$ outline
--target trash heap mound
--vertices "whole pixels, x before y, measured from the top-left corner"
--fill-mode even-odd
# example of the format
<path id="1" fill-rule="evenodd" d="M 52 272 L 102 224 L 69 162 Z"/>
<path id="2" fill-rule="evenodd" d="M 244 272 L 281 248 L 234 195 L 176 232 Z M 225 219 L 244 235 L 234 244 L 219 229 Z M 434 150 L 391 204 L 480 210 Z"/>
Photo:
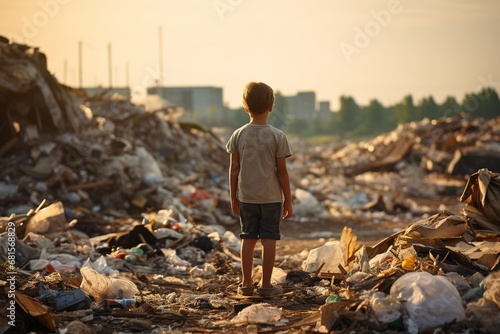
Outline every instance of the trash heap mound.
<path id="1" fill-rule="evenodd" d="M 469 118 L 461 113 L 454 116 L 431 121 L 427 119 L 398 126 L 395 130 L 367 141 L 314 145 L 297 142 L 293 143 L 294 150 L 301 152 L 291 157 L 290 171 L 294 192 L 294 215 L 300 220 L 305 216 L 303 220 L 309 222 L 314 219 L 341 221 L 357 219 L 376 223 L 387 221 L 408 223 L 424 214 L 431 215 L 443 210 L 459 209 L 463 206 L 457 199 L 460 195 L 469 176 L 482 168 L 487 168 L 492 171 L 500 170 L 500 118 L 488 120 Z"/>
<path id="2" fill-rule="evenodd" d="M 197 124 L 178 122 L 176 109 L 171 107 L 151 112 L 120 97 L 99 96 L 89 97 L 82 92 L 59 84 L 47 70 L 45 56 L 36 49 L 0 39 L 0 116 L 7 121 L 0 124 L 0 235 L 1 331 L 86 333 L 111 332 L 161 333 L 202 332 L 255 333 L 261 331 L 287 333 L 371 332 L 380 333 L 459 332 L 464 329 L 478 333 L 495 333 L 499 323 L 500 212 L 500 175 L 494 171 L 498 162 L 499 120 L 483 121 L 457 117 L 408 124 L 370 141 L 310 147 L 297 142 L 290 163 L 296 220 L 286 224 L 334 219 L 342 229 L 338 239 L 325 240 L 320 247 L 282 255 L 279 251 L 271 282 L 283 286 L 284 294 L 270 298 L 238 295 L 240 239 L 225 228 L 236 221 L 228 205 L 227 176 L 228 158 L 222 141 L 210 131 Z M 374 229 L 387 220 L 399 221 L 405 227 L 369 246 L 359 243 L 353 229 L 344 225 L 359 215 Z M 442 194 L 460 195 L 461 210 L 425 209 L 416 200 L 420 199 L 438 203 Z M 253 277 L 257 285 L 263 272 L 257 255 Z"/>
<path id="3" fill-rule="evenodd" d="M 445 211 L 417 220 L 404 229 L 369 247 L 358 243 L 357 238 L 349 228 L 345 229 L 339 241 L 331 241 L 318 248 L 311 250 L 303 265 L 305 271 L 318 274 L 322 279 L 329 279 L 332 283 L 330 293 L 325 305 L 321 307 L 322 323 L 326 332 L 354 328 L 388 332 L 423 333 L 439 329 L 447 333 L 453 333 L 465 328 L 483 333 L 495 333 L 500 322 L 498 292 L 500 261 L 500 219 L 496 213 L 500 208 L 500 175 L 483 168 L 471 176 L 460 199 L 467 204 L 461 214 Z M 366 325 L 358 327 L 356 321 L 366 321 Z"/>
<path id="4" fill-rule="evenodd" d="M 0 42 L 0 100 L 2 104 L 0 115 L 3 119 L 0 143 L 1 168 L 0 181 L 0 213 L 7 216 L 13 213 L 23 213 L 36 208 L 44 200 L 51 202 L 59 200 L 65 204 L 66 213 L 71 219 L 78 218 L 80 225 L 88 222 L 94 225 L 106 219 L 102 216 L 121 217 L 140 213 L 150 208 L 168 208 L 174 206 L 186 216 L 194 216 L 199 220 L 211 223 L 233 220 L 224 206 L 227 201 L 226 181 L 227 161 L 223 143 L 208 130 L 196 124 L 180 123 L 175 119 L 176 109 L 171 107 L 150 112 L 126 100 L 107 96 L 88 97 L 80 91 L 63 86 L 47 71 L 45 56 L 36 49 L 13 43 Z"/>

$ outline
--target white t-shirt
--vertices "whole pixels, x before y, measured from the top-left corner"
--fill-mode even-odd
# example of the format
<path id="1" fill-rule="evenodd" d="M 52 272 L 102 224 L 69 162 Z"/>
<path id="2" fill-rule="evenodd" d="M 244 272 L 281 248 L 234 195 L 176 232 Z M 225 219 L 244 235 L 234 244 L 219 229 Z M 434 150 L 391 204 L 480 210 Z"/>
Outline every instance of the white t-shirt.
<path id="1" fill-rule="evenodd" d="M 282 202 L 283 196 L 282 190 L 277 175 L 276 158 L 284 157 L 288 157 L 292 155 L 286 136 L 282 131 L 270 125 L 262 125 L 246 124 L 233 132 L 226 145 L 227 152 L 233 154 L 239 154 L 240 169 L 238 180 L 237 199 L 242 202 L 260 204 Z"/>

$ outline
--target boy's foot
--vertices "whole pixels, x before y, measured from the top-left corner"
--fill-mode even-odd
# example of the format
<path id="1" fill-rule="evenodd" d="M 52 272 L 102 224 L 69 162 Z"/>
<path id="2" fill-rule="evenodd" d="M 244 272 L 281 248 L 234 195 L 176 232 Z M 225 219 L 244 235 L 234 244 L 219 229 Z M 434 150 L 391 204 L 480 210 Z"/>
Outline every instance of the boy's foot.
<path id="1" fill-rule="evenodd" d="M 240 284 L 237 289 L 237 293 L 240 295 L 247 296 L 251 296 L 253 295 L 254 287 L 242 287 Z"/>
<path id="2" fill-rule="evenodd" d="M 283 288 L 279 285 L 274 285 L 270 288 L 259 288 L 258 291 L 259 296 L 264 297 L 269 297 L 277 295 L 283 294 Z"/>

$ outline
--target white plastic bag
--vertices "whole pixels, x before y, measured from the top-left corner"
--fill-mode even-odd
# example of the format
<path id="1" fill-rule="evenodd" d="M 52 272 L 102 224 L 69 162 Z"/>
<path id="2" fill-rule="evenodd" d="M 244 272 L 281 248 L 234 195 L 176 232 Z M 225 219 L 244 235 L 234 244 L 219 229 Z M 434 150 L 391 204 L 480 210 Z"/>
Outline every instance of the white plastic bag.
<path id="1" fill-rule="evenodd" d="M 339 264 L 343 264 L 344 252 L 340 244 L 340 241 L 332 241 L 326 242 L 323 246 L 310 250 L 309 254 L 306 260 L 302 263 L 302 267 L 304 271 L 309 272 L 313 272 L 319 269 L 322 263 L 325 263 L 321 270 L 323 272 L 340 273 L 338 266 Z"/>
<path id="2" fill-rule="evenodd" d="M 96 261 L 92 262 L 89 257 L 83 264 L 82 267 L 88 267 L 93 269 L 99 273 L 104 274 L 110 275 L 114 273 L 115 270 L 112 267 L 108 266 L 107 261 L 105 256 L 101 255 Z"/>
<path id="3" fill-rule="evenodd" d="M 111 284 L 111 279 L 104 275 L 89 267 L 82 267 L 80 270 L 83 279 L 80 287 L 83 291 L 92 296 L 95 300 L 99 302 L 105 298 L 108 292 L 109 287 Z"/>
<path id="4" fill-rule="evenodd" d="M 370 304 L 378 321 L 387 324 L 397 320 L 401 317 L 401 305 L 399 301 L 392 296 L 384 294 L 386 293 L 375 291 L 370 298 Z"/>
<path id="5" fill-rule="evenodd" d="M 177 256 L 176 251 L 177 250 L 164 248 L 162 249 L 161 249 L 167 261 L 174 266 L 179 267 L 185 267 L 190 268 L 191 264 L 187 261 L 184 260 Z"/>
<path id="6" fill-rule="evenodd" d="M 271 284 L 276 284 L 280 285 L 285 283 L 287 274 L 283 269 L 277 267 L 273 267 L 273 269 L 271 279 Z M 252 276 L 255 281 L 259 281 L 262 279 L 263 271 L 262 265 L 256 265 L 252 272 Z"/>
<path id="7" fill-rule="evenodd" d="M 131 281 L 127 279 L 119 278 L 111 278 L 111 282 L 107 290 L 106 298 L 112 298 L 110 299 L 119 298 L 117 299 L 128 298 L 126 299 L 133 298 L 140 293 L 136 285 Z"/>
<path id="8" fill-rule="evenodd" d="M 236 316 L 230 321 L 233 323 L 242 323 L 255 324 L 259 323 L 264 324 L 273 324 L 280 320 L 282 313 L 282 309 L 280 308 L 274 307 L 269 304 L 265 303 L 261 303 L 257 304 L 254 304 L 244 309 Z"/>
<path id="9" fill-rule="evenodd" d="M 460 321 L 465 319 L 465 312 L 461 298 L 455 286 L 447 279 L 441 276 L 435 276 L 427 272 L 412 272 L 404 275 L 397 280 L 391 287 L 390 294 L 392 297 L 406 301 L 405 305 L 410 318 L 417 326 L 419 331 L 422 331 L 438 327 L 454 320 Z"/>

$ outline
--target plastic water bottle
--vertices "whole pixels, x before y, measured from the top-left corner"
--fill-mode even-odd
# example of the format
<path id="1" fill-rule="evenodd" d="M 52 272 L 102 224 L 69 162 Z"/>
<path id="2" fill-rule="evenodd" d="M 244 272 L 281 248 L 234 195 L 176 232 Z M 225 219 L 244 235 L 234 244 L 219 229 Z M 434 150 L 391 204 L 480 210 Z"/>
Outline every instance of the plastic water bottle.
<path id="1" fill-rule="evenodd" d="M 106 302 L 111 306 L 122 306 L 125 308 L 129 308 L 135 305 L 136 301 L 136 299 L 134 298 L 116 298 L 114 299 L 106 299 Z"/>

